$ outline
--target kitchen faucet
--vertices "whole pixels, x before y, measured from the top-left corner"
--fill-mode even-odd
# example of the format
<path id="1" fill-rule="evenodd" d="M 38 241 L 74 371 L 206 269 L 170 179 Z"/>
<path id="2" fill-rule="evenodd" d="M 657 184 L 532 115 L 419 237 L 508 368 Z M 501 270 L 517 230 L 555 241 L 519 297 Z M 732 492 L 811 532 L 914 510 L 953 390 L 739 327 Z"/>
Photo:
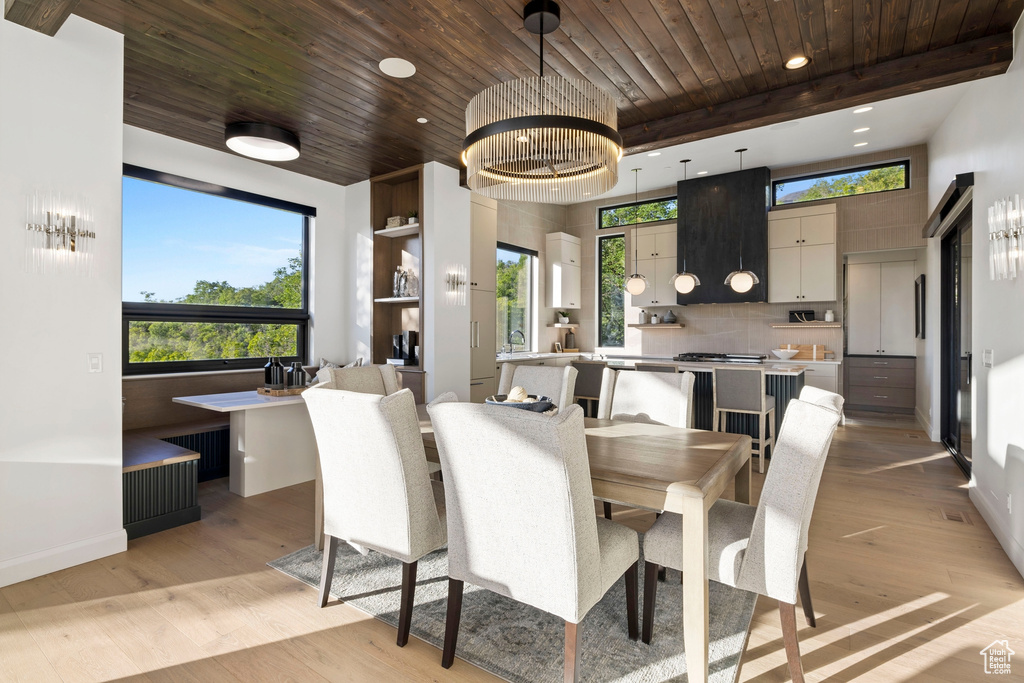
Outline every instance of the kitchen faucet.
<path id="1" fill-rule="evenodd" d="M 512 353 L 514 344 L 513 337 L 518 334 L 522 341 L 522 347 L 526 345 L 525 335 L 520 329 L 516 329 L 510 333 L 508 339 L 510 353 L 511 351 Z"/>

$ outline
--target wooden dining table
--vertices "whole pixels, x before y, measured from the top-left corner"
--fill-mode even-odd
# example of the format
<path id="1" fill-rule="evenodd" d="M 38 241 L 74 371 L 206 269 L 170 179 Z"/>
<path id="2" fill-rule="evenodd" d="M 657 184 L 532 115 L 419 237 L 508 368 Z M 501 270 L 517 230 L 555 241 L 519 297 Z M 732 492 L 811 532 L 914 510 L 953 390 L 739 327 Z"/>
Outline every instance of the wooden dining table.
<path id="1" fill-rule="evenodd" d="M 594 497 L 633 507 L 679 513 L 682 517 L 683 559 L 683 631 L 688 680 L 692 683 L 705 683 L 708 677 L 709 618 L 708 591 L 708 511 L 733 482 L 735 501 L 749 503 L 751 479 L 751 438 L 745 435 L 680 428 L 655 424 L 585 418 L 585 431 Z M 424 409 L 420 414 L 420 425 L 428 460 L 439 461 L 433 433 Z"/>

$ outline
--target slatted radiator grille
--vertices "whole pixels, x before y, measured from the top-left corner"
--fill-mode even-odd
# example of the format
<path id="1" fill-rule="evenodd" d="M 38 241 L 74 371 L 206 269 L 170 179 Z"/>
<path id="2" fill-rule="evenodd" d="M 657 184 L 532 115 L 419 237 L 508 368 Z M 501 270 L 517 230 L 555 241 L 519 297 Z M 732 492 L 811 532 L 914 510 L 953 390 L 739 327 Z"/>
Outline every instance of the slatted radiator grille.
<path id="1" fill-rule="evenodd" d="M 229 472 L 229 429 L 225 428 L 200 433 L 164 438 L 166 442 L 200 453 L 198 476 L 200 482 L 227 476 Z"/>
<path id="2" fill-rule="evenodd" d="M 198 505 L 198 488 L 196 482 L 196 476 L 198 469 L 198 461 L 195 460 L 123 473 L 123 523 L 126 525 L 185 509 Z"/>

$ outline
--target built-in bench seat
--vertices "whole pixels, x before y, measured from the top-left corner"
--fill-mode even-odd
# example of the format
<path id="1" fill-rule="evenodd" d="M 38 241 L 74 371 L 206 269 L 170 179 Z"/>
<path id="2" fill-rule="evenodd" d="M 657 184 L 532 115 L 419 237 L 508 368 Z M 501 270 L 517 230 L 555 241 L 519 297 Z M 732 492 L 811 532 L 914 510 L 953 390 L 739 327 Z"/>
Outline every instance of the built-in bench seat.
<path id="1" fill-rule="evenodd" d="M 197 500 L 201 453 L 173 442 L 178 440 L 224 430 L 227 425 L 221 420 L 147 428 L 123 432 L 122 446 L 123 458 L 122 465 L 123 524 L 129 540 L 198 520 L 202 514 Z"/>

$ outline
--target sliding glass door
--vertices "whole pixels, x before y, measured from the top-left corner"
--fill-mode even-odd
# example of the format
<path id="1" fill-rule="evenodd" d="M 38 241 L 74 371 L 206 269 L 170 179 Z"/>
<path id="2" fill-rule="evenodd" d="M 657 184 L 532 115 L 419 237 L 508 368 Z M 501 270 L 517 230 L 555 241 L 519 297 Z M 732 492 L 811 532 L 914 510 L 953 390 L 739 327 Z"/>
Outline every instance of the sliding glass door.
<path id="1" fill-rule="evenodd" d="M 971 305 L 972 285 L 972 234 L 970 210 L 943 240 L 942 255 L 942 431 L 943 441 L 966 475 L 970 475 L 972 455 L 972 396 L 973 356 L 971 331 L 972 315 Z"/>

